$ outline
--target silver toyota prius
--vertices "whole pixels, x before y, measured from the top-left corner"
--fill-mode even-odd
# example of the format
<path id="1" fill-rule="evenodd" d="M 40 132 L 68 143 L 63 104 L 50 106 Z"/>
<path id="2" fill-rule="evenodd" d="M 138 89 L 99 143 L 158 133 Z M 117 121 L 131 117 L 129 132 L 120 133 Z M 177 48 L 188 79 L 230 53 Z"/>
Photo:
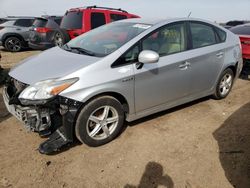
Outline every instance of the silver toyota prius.
<path id="1" fill-rule="evenodd" d="M 61 48 L 55 47 L 42 53 L 29 58 L 20 63 L 10 71 L 8 81 L 4 88 L 3 97 L 8 110 L 17 118 L 22 121 L 27 129 L 37 132 L 42 136 L 49 136 L 47 140 L 39 145 L 39 152 L 46 154 L 57 151 L 66 145 L 72 143 L 75 137 L 80 141 L 90 146 L 99 146 L 107 143 L 116 138 L 123 126 L 125 120 L 132 121 L 166 109 L 210 95 L 216 99 L 223 99 L 228 95 L 242 68 L 242 58 L 240 41 L 238 37 L 229 31 L 213 23 L 198 19 L 185 18 L 181 19 L 152 20 L 136 19 L 123 20 L 99 27 L 72 40 Z"/>

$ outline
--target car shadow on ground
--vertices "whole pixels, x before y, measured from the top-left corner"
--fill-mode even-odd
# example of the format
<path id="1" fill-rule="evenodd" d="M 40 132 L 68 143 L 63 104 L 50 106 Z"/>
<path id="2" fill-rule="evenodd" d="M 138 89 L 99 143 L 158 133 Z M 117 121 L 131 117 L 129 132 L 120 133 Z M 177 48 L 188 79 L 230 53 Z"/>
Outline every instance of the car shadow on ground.
<path id="1" fill-rule="evenodd" d="M 171 177 L 166 174 L 164 174 L 163 168 L 161 164 L 154 162 L 150 162 L 146 165 L 145 170 L 140 180 L 139 185 L 132 185 L 128 184 L 123 187 L 126 188 L 156 188 L 161 185 L 162 186 L 168 188 L 172 188 L 174 187 L 174 183 Z"/>
<path id="2" fill-rule="evenodd" d="M 220 161 L 226 177 L 233 187 L 246 188 L 250 188 L 250 102 L 240 108 L 235 112 L 223 123 L 221 127 L 216 130 L 213 134 L 214 138 L 217 140 L 219 148 L 219 155 Z"/>

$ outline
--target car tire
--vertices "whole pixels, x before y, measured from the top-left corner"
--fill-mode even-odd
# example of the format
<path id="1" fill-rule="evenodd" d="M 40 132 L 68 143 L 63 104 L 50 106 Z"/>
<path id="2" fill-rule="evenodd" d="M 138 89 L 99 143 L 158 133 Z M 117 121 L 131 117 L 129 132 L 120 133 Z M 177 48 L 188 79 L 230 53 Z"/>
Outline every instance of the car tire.
<path id="1" fill-rule="evenodd" d="M 5 49 L 11 52 L 18 52 L 22 50 L 22 42 L 23 44 L 22 40 L 17 37 L 13 36 L 11 37 L 7 37 L 9 38 L 5 39 L 4 44 Z"/>
<path id="2" fill-rule="evenodd" d="M 95 147 L 106 144 L 116 138 L 122 129 L 124 121 L 124 112 L 121 104 L 118 100 L 113 97 L 109 96 L 103 96 L 95 99 L 86 104 L 82 109 L 77 117 L 76 124 L 75 128 L 76 136 L 80 142 L 87 144 L 89 146 Z"/>
<path id="3" fill-rule="evenodd" d="M 69 35 L 65 29 L 58 29 L 54 34 L 53 41 L 55 46 L 57 46 L 61 47 L 65 44 L 71 40 Z"/>
<path id="4" fill-rule="evenodd" d="M 232 70 L 233 69 L 227 68 L 228 69 L 224 70 L 220 77 L 218 82 L 216 86 L 216 90 L 213 96 L 213 98 L 217 99 L 218 100 L 225 98 L 230 92 L 232 88 L 234 80 L 234 74 Z"/>

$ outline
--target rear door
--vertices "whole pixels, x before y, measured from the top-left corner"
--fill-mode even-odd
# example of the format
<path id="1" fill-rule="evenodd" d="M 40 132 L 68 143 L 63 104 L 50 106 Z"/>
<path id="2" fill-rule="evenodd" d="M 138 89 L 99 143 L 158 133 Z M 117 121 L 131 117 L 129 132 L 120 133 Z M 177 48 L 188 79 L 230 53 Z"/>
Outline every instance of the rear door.
<path id="1" fill-rule="evenodd" d="M 201 22 L 196 22 L 192 21 L 194 22 L 189 22 L 190 30 L 190 38 L 192 45 L 192 49 L 189 53 L 190 58 L 189 63 L 190 63 L 191 79 L 191 83 L 189 89 L 189 95 L 199 95 L 203 93 L 208 95 L 212 90 L 217 80 L 222 68 L 224 60 L 225 46 L 223 41 L 219 41 L 219 37 L 214 26 Z"/>
<path id="2" fill-rule="evenodd" d="M 19 33 L 24 39 L 26 41 L 29 39 L 30 29 L 34 21 L 34 19 L 19 19 L 14 23 L 14 27 L 15 26 L 17 27 L 15 28 L 17 33 Z"/>

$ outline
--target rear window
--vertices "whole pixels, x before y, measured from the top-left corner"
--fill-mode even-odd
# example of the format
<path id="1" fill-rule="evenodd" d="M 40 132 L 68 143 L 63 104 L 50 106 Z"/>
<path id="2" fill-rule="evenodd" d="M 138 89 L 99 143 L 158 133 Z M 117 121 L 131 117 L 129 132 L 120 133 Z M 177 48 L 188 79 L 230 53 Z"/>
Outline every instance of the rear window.
<path id="1" fill-rule="evenodd" d="M 24 27 L 31 27 L 34 21 L 33 19 L 18 19 L 15 23 L 14 25 Z"/>
<path id="2" fill-rule="evenodd" d="M 103 13 L 93 12 L 95 13 L 91 13 L 91 29 L 93 29 L 103 25 L 106 23 L 105 19 L 105 15 Z"/>
<path id="3" fill-rule="evenodd" d="M 250 35 L 250 25 L 241 25 L 243 26 L 239 26 L 231 28 L 230 31 L 231 31 L 236 34 L 241 35 Z"/>
<path id="4" fill-rule="evenodd" d="M 126 15 L 116 14 L 110 14 L 110 16 L 111 22 L 120 20 L 125 19 L 127 19 L 127 16 Z"/>
<path id="5" fill-rule="evenodd" d="M 34 24 L 33 22 L 33 26 L 38 27 L 45 27 L 48 20 L 42 19 L 35 19 Z"/>
<path id="6" fill-rule="evenodd" d="M 81 11 L 82 12 L 76 11 L 78 12 L 74 11 L 70 11 L 72 12 L 67 12 L 64 16 L 61 22 L 61 23 L 60 27 L 66 29 L 81 29 L 82 27 L 82 18 L 83 12 Z"/>

